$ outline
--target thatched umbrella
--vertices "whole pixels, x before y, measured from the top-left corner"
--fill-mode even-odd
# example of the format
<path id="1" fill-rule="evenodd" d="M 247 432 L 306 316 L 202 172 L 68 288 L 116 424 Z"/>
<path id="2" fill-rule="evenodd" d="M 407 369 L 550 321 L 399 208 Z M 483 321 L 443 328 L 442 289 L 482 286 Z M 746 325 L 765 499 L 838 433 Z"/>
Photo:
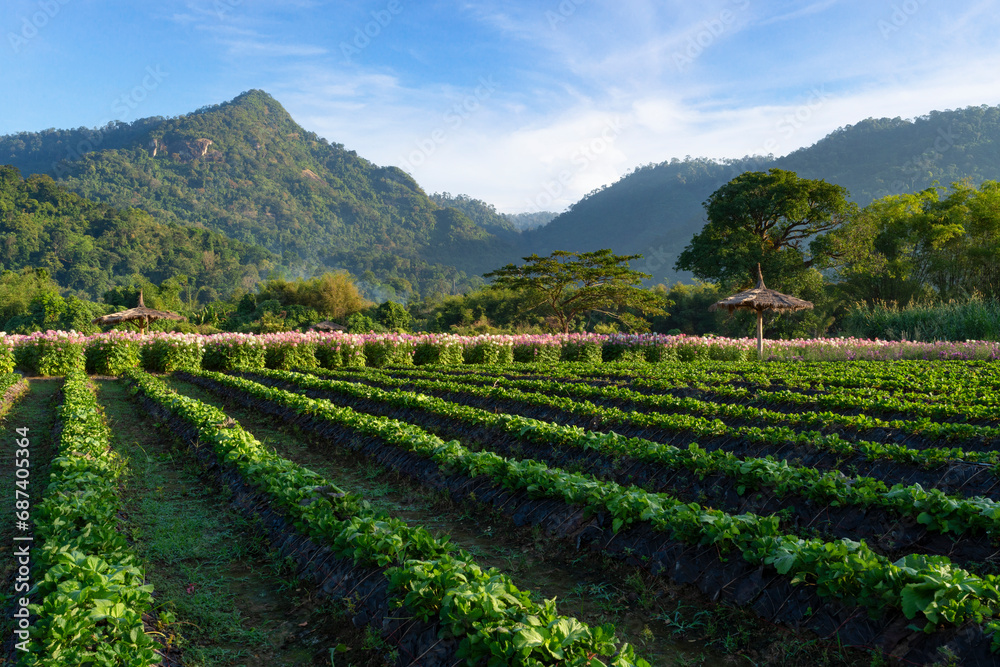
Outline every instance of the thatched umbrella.
<path id="1" fill-rule="evenodd" d="M 150 322 L 157 319 L 168 319 L 180 321 L 186 321 L 187 318 L 172 312 L 166 311 L 161 311 L 145 307 L 143 301 L 143 294 L 140 289 L 139 302 L 137 307 L 124 311 L 103 316 L 92 320 L 92 323 L 101 325 L 112 324 L 116 324 L 120 322 L 133 321 L 139 322 L 140 334 L 143 335 Z"/>
<path id="2" fill-rule="evenodd" d="M 757 334 L 758 342 L 757 346 L 759 357 L 763 359 L 763 337 L 762 314 L 764 310 L 781 311 L 793 311 L 813 308 L 813 303 L 766 288 L 763 281 L 760 263 L 757 267 L 757 283 L 756 287 L 739 293 L 717 302 L 710 306 L 708 310 L 713 311 L 725 308 L 731 313 L 735 310 L 755 310 L 757 315 Z"/>
<path id="3" fill-rule="evenodd" d="M 330 332 L 347 331 L 347 327 L 337 323 L 328 320 L 315 323 L 311 329 L 322 332 Z"/>

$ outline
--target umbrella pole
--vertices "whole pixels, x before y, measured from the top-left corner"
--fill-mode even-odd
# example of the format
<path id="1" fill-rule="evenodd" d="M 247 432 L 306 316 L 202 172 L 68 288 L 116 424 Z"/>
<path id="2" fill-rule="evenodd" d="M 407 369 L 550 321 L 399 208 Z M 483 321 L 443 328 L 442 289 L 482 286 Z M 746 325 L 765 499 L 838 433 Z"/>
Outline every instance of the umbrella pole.
<path id="1" fill-rule="evenodd" d="M 758 309 L 757 312 L 757 348 L 759 359 L 763 360 L 763 339 L 762 316 L 762 311 Z"/>

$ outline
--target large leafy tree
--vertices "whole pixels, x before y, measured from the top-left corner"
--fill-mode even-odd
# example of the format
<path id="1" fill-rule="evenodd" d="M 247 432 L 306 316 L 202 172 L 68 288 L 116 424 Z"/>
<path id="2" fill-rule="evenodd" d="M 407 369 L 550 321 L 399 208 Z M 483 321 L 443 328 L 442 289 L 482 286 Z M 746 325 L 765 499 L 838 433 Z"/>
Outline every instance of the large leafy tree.
<path id="1" fill-rule="evenodd" d="M 628 268 L 629 261 L 641 258 L 641 255 L 615 255 L 609 248 L 596 251 L 579 253 L 564 251 L 555 251 L 546 258 L 534 254 L 523 258 L 525 263 L 520 266 L 509 264 L 483 276 L 495 279 L 490 287 L 502 289 L 527 290 L 534 295 L 532 308 L 547 306 L 551 309 L 560 330 L 567 334 L 576 316 L 590 312 L 601 313 L 614 318 L 633 330 L 646 330 L 649 323 L 631 311 L 636 310 L 648 315 L 664 315 L 662 296 L 636 286 L 651 276 Z"/>
<path id="2" fill-rule="evenodd" d="M 799 178 L 794 172 L 774 168 L 765 173 L 757 171 L 743 173 L 716 190 L 704 204 L 709 221 L 679 256 L 675 268 L 693 272 L 698 278 L 719 283 L 727 287 L 745 286 L 750 280 L 752 269 L 760 262 L 770 283 L 780 287 L 801 281 L 803 272 L 825 266 L 835 256 L 826 234 L 851 218 L 855 208 L 847 199 L 847 189 L 824 181 Z"/>
<path id="3" fill-rule="evenodd" d="M 840 287 L 851 300 L 870 302 L 886 301 L 904 306 L 916 299 L 928 298 L 935 299 L 965 298 L 974 293 L 993 299 L 1000 295 L 1000 182 L 985 181 L 977 188 L 965 182 L 954 183 L 945 197 L 943 188 L 929 188 L 918 193 L 888 196 L 870 203 L 852 221 L 831 236 L 831 244 L 841 259 Z"/>

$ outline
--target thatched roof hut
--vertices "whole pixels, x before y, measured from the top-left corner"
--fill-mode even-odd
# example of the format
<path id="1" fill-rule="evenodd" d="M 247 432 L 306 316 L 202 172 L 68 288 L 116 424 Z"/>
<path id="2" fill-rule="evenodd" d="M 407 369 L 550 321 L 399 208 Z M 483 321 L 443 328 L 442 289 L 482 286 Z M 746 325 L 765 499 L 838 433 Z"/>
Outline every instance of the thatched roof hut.
<path id="1" fill-rule="evenodd" d="M 116 324 L 122 322 L 134 321 L 139 322 L 140 332 L 143 335 L 150 322 L 159 319 L 169 319 L 179 321 L 187 321 L 185 317 L 169 311 L 161 311 L 145 307 L 143 301 L 143 294 L 140 290 L 138 307 L 96 318 L 91 323 L 102 325 Z"/>
<path id="2" fill-rule="evenodd" d="M 716 302 L 708 308 L 712 311 L 726 309 L 731 313 L 736 310 L 754 310 L 757 314 L 757 321 L 758 355 L 763 359 L 763 339 L 762 316 L 764 310 L 779 311 L 793 311 L 813 308 L 813 303 L 766 288 L 763 279 L 759 262 L 757 268 L 757 286 Z"/>
<path id="3" fill-rule="evenodd" d="M 316 331 L 325 332 L 343 332 L 347 331 L 347 327 L 328 320 L 315 323 L 311 328 Z"/>

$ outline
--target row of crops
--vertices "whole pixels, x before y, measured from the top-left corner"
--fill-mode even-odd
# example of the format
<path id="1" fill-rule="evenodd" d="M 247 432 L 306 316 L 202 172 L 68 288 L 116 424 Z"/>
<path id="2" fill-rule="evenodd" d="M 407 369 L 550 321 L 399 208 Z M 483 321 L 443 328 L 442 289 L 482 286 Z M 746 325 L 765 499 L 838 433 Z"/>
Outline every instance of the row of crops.
<path id="1" fill-rule="evenodd" d="M 647 362 L 454 363 L 310 364 L 293 371 L 268 362 L 266 345 L 252 363 L 208 363 L 212 347 L 202 344 L 200 359 L 168 375 L 294 427 L 454 499 L 506 516 L 512 525 L 535 526 L 549 539 L 594 552 L 699 592 L 703 600 L 743 608 L 771 624 L 842 646 L 864 648 L 907 664 L 1000 664 L 1000 615 L 998 457 L 1000 375 L 990 361 L 924 361 L 819 363 Z M 118 373 L 141 408 L 166 424 L 231 492 L 234 504 L 260 516 L 270 538 L 325 595 L 350 601 L 357 623 L 368 623 L 399 647 L 399 664 L 643 665 L 634 647 L 622 642 L 611 625 L 589 625 L 560 613 L 552 601 L 539 600 L 507 574 L 484 568 L 445 538 L 374 508 L 361 497 L 266 447 L 226 412 L 188 395 L 140 367 L 152 345 Z M 45 499 L 33 512 L 38 542 L 29 664 L 86 664 L 92 653 L 108 664 L 155 664 L 159 659 L 150 622 L 151 589 L 129 544 L 115 529 L 118 460 L 109 447 L 85 369 L 86 347 L 66 373 L 59 445 Z M 21 387 L 18 375 L 8 374 L 7 388 Z"/>
<path id="2" fill-rule="evenodd" d="M 0 332 L 0 373 L 19 367 L 34 375 L 59 376 L 82 364 L 89 373 L 117 375 L 132 367 L 163 373 L 183 369 L 231 370 L 312 368 L 371 367 L 440 364 L 444 365 L 578 362 L 589 363 L 650 363 L 702 360 L 739 362 L 758 359 L 753 339 L 710 338 L 649 334 L 489 335 L 466 337 L 447 334 L 370 334 L 364 335 L 287 332 L 267 335 L 233 334 L 202 335 L 162 333 L 148 336 L 118 331 L 88 336 L 73 332 L 53 331 L 24 335 L 7 336 Z M 995 360 L 1000 358 L 1000 343 L 980 341 L 924 343 L 843 339 L 768 341 L 765 356 L 770 360 L 797 361 L 876 360 Z"/>

